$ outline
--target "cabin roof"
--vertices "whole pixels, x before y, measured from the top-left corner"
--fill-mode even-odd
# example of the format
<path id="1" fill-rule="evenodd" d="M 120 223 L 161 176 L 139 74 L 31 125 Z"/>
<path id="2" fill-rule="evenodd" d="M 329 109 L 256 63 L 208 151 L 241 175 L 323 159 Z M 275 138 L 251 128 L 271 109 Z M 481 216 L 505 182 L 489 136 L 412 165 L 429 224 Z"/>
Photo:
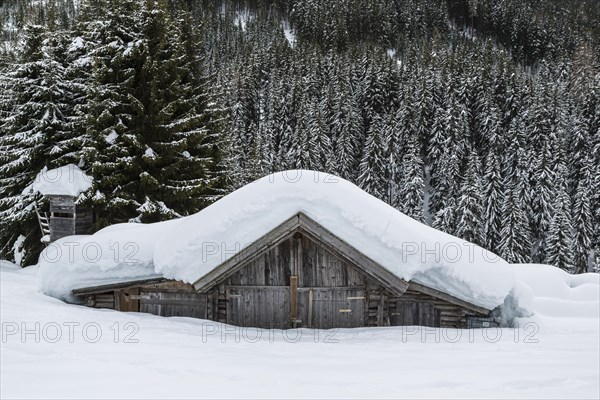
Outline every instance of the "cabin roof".
<path id="1" fill-rule="evenodd" d="M 255 244 L 274 234 L 288 220 L 292 230 L 298 228 L 296 218 L 305 218 L 304 231 L 318 226 L 316 236 L 326 243 L 335 242 L 344 245 L 345 250 L 339 252 L 367 259 L 373 273 L 393 287 L 402 288 L 401 282 L 414 281 L 480 307 L 492 309 L 502 304 L 515 285 L 514 269 L 505 261 L 475 245 L 417 222 L 345 180 L 318 172 L 301 170 L 273 174 L 252 183 L 222 198 L 194 215 L 154 224 L 121 224 L 106 228 L 90 236 L 77 237 L 81 248 L 87 245 L 102 248 L 100 260 L 88 260 L 78 251 L 72 259 L 69 245 L 59 240 L 44 252 L 55 252 L 58 245 L 63 258 L 44 253 L 40 261 L 41 270 L 46 270 L 42 286 L 46 293 L 66 299 L 74 288 L 83 286 L 75 282 L 91 282 L 113 277 L 145 278 L 154 274 L 182 282 L 193 283 L 200 288 L 228 265 L 232 266 L 236 262 L 227 260 L 249 256 L 250 249 L 261 250 Z M 137 246 L 134 265 L 123 258 L 129 249 L 122 248 L 120 259 L 115 260 L 114 245 L 118 243 L 123 246 L 131 242 Z"/>

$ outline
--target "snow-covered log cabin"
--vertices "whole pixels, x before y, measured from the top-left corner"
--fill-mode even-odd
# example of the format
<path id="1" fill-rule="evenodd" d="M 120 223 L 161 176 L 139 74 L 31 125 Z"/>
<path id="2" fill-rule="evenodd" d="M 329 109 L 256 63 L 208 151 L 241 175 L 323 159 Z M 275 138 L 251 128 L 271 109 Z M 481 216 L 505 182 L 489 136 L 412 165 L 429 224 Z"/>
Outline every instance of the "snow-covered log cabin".
<path id="1" fill-rule="evenodd" d="M 514 280 L 513 271 L 504 261 L 476 246 L 435 230 L 409 218 L 346 181 L 312 171 L 289 171 L 261 179 L 227 196 L 193 216 L 155 224 L 124 224 L 111 227 L 67 245 L 67 237 L 47 249 L 41 260 L 43 290 L 51 295 L 92 307 L 150 313 L 163 316 L 182 316 L 206 319 L 238 326 L 282 329 L 300 327 L 318 329 L 410 325 L 463 328 L 494 326 L 500 322 L 504 305 L 511 296 Z M 95 248 L 95 259 L 74 252 L 67 261 L 62 253 L 67 248 Z M 115 256 L 114 248 L 130 249 L 127 255 Z"/>

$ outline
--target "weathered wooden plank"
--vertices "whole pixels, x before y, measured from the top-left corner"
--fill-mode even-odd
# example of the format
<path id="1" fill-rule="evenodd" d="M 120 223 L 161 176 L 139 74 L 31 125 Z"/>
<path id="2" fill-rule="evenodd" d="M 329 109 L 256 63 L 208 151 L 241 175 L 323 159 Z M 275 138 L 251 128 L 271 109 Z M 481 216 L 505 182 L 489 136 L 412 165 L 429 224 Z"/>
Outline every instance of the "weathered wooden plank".
<path id="1" fill-rule="evenodd" d="M 293 324 L 298 318 L 298 291 L 297 293 L 298 285 L 298 276 L 290 276 L 290 318 Z"/>
<path id="2" fill-rule="evenodd" d="M 50 212 L 53 213 L 62 213 L 73 214 L 76 212 L 76 208 L 74 203 L 70 204 L 61 204 L 54 202 L 50 202 L 49 207 Z"/>
<path id="3" fill-rule="evenodd" d="M 94 306 L 94 308 L 102 308 L 111 309 L 115 309 L 115 307 L 114 303 L 106 303 L 96 302 Z"/>

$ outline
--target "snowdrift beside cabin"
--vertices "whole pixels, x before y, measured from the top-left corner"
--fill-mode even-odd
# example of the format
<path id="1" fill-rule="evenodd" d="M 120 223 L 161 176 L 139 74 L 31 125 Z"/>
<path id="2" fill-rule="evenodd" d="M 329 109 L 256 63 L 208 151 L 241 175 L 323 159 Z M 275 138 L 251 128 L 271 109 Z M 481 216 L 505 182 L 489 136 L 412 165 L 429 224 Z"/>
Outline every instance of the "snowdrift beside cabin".
<path id="1" fill-rule="evenodd" d="M 416 281 L 482 307 L 492 309 L 503 304 L 515 286 L 515 275 L 512 267 L 502 259 L 479 247 L 415 221 L 397 210 L 363 191 L 352 183 L 328 174 L 305 170 L 296 170 L 272 174 L 256 181 L 230 194 L 194 215 L 176 220 L 148 225 L 119 225 L 105 229 L 91 236 L 62 239 L 46 250 L 40 258 L 42 288 L 47 294 L 67 299 L 71 289 L 103 282 L 147 277 L 153 274 L 192 283 L 297 213 L 302 212 L 367 256 L 403 279 Z M 125 260 L 123 245 L 133 243 L 140 248 L 132 259 Z M 68 242 L 79 242 L 75 255 L 70 254 Z M 122 254 L 115 258 L 114 247 L 120 247 Z M 100 256 L 94 257 L 93 247 L 100 251 Z M 87 247 L 87 253 L 80 251 Z"/>
<path id="2" fill-rule="evenodd" d="M 600 318 L 600 273 L 589 273 L 572 275 L 556 267 L 542 264 L 513 264 L 517 279 L 528 287 L 532 293 L 530 308 L 534 310 L 538 318 Z"/>

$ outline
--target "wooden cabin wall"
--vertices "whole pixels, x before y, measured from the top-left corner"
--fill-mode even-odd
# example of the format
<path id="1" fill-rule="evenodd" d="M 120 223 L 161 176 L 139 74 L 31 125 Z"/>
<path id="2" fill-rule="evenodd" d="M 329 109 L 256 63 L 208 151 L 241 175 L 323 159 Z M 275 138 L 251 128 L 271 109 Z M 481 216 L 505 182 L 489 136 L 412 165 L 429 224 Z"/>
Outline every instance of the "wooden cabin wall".
<path id="1" fill-rule="evenodd" d="M 88 296 L 88 306 L 145 312 L 161 316 L 181 316 L 207 319 L 239 326 L 282 329 L 300 327 L 325 329 L 334 328 L 416 325 L 438 327 L 469 328 L 469 316 L 487 317 L 448 301 L 449 296 L 440 294 L 440 298 L 433 296 L 431 291 L 412 283 L 403 295 L 392 294 L 387 288 L 369 276 L 359 267 L 342 259 L 306 235 L 296 235 L 274 246 L 243 266 L 203 293 L 198 293 L 192 285 L 174 281 L 155 282 L 112 292 Z"/>
<path id="2" fill-rule="evenodd" d="M 93 223 L 93 214 L 90 207 L 86 206 L 76 205 L 75 201 L 75 197 L 69 196 L 60 196 L 55 195 L 51 196 L 47 196 L 49 200 L 49 208 L 51 213 L 50 222 L 50 236 L 51 242 L 63 237 L 78 234 L 89 234 Z"/>
<path id="3" fill-rule="evenodd" d="M 401 297 L 390 297 L 387 304 L 390 323 L 391 326 L 414 325 L 455 328 L 467 328 L 467 322 L 468 316 L 477 316 L 481 317 L 485 316 L 444 300 L 421 292 L 410 287 Z"/>
<path id="4" fill-rule="evenodd" d="M 208 295 L 195 292 L 192 285 L 177 281 L 167 281 L 158 283 L 144 285 L 139 287 L 139 311 L 166 317 L 175 316 L 200 318 L 205 320 L 208 316 Z"/>

